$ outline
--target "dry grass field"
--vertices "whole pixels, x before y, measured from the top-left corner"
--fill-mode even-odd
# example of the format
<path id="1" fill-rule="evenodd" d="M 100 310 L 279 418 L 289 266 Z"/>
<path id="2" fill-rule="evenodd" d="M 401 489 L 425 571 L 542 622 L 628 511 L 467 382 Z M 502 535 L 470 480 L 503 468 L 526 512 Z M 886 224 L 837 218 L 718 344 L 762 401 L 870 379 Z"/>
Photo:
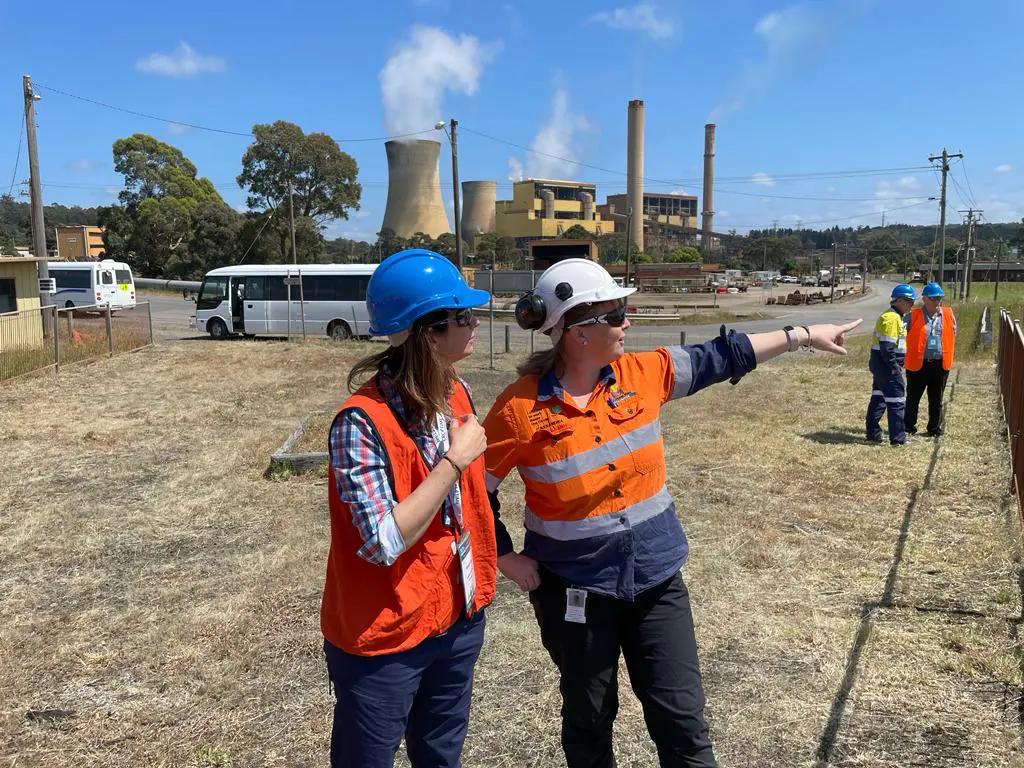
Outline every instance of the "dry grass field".
<path id="1" fill-rule="evenodd" d="M 317 621 L 328 538 L 325 474 L 265 479 L 269 456 L 309 412 L 338 405 L 350 362 L 370 345 L 192 341 L 77 366 L 58 378 L 25 378 L 0 387 L 0 452 L 0 766 L 325 766 L 331 707 Z M 921 439 L 902 449 L 869 446 L 860 439 L 870 386 L 862 349 L 846 361 L 799 354 L 765 365 L 737 386 L 722 385 L 663 409 L 670 486 L 692 545 L 685 573 L 692 594 L 713 735 L 723 767 L 777 766 L 1019 766 L 1022 760 L 1019 525 L 1008 491 L 1007 451 L 990 361 L 967 363 L 951 379 L 946 434 L 939 443 Z M 470 768 L 559 766 L 557 674 L 544 654 L 526 597 L 503 580 L 491 610 L 463 763 Z M 616 739 L 620 766 L 656 766 L 658 762 L 625 677 Z M 510 358 L 492 373 L 484 356 L 464 368 L 482 412 L 510 378 Z M 503 488 L 504 515 L 517 531 L 521 486 L 511 479 Z"/>

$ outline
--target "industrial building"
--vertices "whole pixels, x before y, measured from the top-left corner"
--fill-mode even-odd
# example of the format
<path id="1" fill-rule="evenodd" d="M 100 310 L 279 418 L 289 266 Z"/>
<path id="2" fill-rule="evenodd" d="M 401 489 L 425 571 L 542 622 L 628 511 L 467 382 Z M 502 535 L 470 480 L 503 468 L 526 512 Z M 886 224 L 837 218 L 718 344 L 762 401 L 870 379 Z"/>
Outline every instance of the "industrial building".
<path id="1" fill-rule="evenodd" d="M 40 305 L 37 263 L 45 259 L 30 257 L 0 257 L 0 337 L 0 354 L 14 350 L 38 348 L 44 343 L 39 311 Z"/>
<path id="2" fill-rule="evenodd" d="M 388 196 L 381 230 L 390 230 L 399 238 L 408 239 L 418 232 L 422 232 L 434 238 L 451 231 L 442 198 L 438 165 L 441 144 L 431 140 L 390 140 L 385 143 L 388 165 Z"/>
<path id="3" fill-rule="evenodd" d="M 530 179 L 513 183 L 513 200 L 501 200 L 496 202 L 495 231 L 501 235 L 515 238 L 523 242 L 533 239 L 558 237 L 576 224 L 596 236 L 613 232 L 613 226 L 603 221 L 595 206 L 596 188 L 594 184 L 582 182 L 545 179 Z"/>
<path id="4" fill-rule="evenodd" d="M 105 255 L 105 247 L 103 241 L 104 228 L 96 226 L 59 226 L 55 227 L 57 251 L 57 259 L 67 261 L 82 261 L 101 260 Z"/>

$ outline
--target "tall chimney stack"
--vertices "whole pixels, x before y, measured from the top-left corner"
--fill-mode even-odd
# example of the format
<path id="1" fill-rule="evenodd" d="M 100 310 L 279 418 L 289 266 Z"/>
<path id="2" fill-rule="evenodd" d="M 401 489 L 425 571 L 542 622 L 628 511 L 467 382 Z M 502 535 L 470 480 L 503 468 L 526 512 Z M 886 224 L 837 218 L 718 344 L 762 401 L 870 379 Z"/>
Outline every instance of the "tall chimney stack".
<path id="1" fill-rule="evenodd" d="M 632 244 L 639 252 L 644 250 L 643 176 L 644 156 L 644 102 L 640 100 L 631 100 L 628 105 L 627 170 L 627 186 L 628 204 L 632 212 L 632 220 L 629 228 Z"/>
<path id="2" fill-rule="evenodd" d="M 715 124 L 705 124 L 705 139 L 703 184 L 702 233 L 701 246 L 703 251 L 710 251 L 712 248 L 714 208 L 713 195 L 714 173 L 714 162 Z"/>

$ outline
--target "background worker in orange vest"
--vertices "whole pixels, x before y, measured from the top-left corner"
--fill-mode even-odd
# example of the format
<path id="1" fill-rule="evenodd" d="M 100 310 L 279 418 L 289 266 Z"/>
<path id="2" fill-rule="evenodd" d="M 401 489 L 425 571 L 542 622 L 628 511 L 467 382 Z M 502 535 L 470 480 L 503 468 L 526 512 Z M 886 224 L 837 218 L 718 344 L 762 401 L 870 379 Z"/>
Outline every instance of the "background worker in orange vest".
<path id="1" fill-rule="evenodd" d="M 331 525 L 331 542 L 321 613 L 326 659 L 336 698 L 331 743 L 331 765 L 337 768 L 391 768 L 403 734 L 412 767 L 458 767 L 469 718 L 473 671 L 484 639 L 484 609 L 494 596 L 496 574 L 493 520 L 484 484 L 485 433 L 476 420 L 468 386 L 458 377 L 452 365 L 472 353 L 474 332 L 479 323 L 471 309 L 490 300 L 487 292 L 470 289 L 451 261 L 432 251 L 410 250 L 391 255 L 380 264 L 369 281 L 367 300 L 372 335 L 389 337 L 389 349 L 358 362 L 348 375 L 350 392 L 358 378 L 372 377 L 340 407 L 329 436 L 331 478 L 328 484 Z"/>
<path id="2" fill-rule="evenodd" d="M 942 306 L 944 291 L 938 283 L 930 282 L 922 290 L 922 307 L 914 308 L 910 314 L 905 365 L 907 380 L 907 396 L 905 420 L 907 434 L 916 434 L 920 400 L 927 389 L 929 414 L 926 435 L 930 437 L 939 437 L 942 433 L 941 419 L 943 394 L 952 364 L 957 330 L 956 320 L 951 308 Z"/>
<path id="3" fill-rule="evenodd" d="M 495 515 L 500 571 L 530 595 L 544 646 L 559 670 L 562 701 L 562 745 L 569 768 L 609 768 L 615 765 L 612 736 L 618 705 L 617 668 L 622 654 L 662 766 L 712 766 L 716 764 L 704 716 L 704 701 L 688 592 L 680 574 L 689 547 L 667 486 L 659 409 L 668 401 L 693 394 L 715 382 L 737 381 L 759 363 L 803 345 L 845 355 L 842 335 L 859 324 L 809 326 L 753 335 L 725 333 L 705 344 L 662 348 L 652 352 L 626 354 L 624 343 L 629 326 L 624 300 L 636 289 L 619 287 L 604 268 L 590 260 L 569 259 L 549 267 L 515 309 L 520 326 L 550 335 L 553 347 L 530 357 L 519 369 L 520 377 L 500 395 L 484 422 L 487 435 L 487 485 Z M 518 555 L 500 516 L 497 487 L 514 468 L 525 482 L 525 547 Z"/>

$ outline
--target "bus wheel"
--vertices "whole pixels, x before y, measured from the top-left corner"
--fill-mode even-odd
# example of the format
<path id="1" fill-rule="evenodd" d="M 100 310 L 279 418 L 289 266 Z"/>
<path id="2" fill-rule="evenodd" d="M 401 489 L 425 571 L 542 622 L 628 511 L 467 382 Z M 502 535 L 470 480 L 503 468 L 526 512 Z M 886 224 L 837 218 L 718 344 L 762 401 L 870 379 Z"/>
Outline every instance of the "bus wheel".
<path id="1" fill-rule="evenodd" d="M 332 322 L 328 329 L 328 334 L 332 340 L 339 341 L 350 339 L 352 337 L 352 333 L 346 322 L 342 320 L 337 320 Z"/>
<path id="2" fill-rule="evenodd" d="M 67 300 L 64 305 L 66 309 L 69 309 L 74 308 L 75 305 L 73 301 Z"/>
<path id="3" fill-rule="evenodd" d="M 228 329 L 223 321 L 217 318 L 213 318 L 207 322 L 207 327 L 211 338 L 215 340 L 226 340 L 229 336 Z"/>

